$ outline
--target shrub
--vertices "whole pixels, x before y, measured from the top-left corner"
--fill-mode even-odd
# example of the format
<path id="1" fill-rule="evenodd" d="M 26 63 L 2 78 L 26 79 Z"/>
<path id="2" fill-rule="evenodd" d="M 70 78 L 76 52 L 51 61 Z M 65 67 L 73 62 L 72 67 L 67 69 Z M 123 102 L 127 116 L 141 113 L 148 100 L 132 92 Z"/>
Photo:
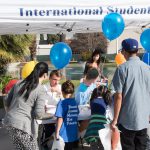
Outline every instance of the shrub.
<path id="1" fill-rule="evenodd" d="M 2 92 L 2 91 L 8 82 L 12 79 L 14 78 L 12 76 L 8 76 L 4 75 L 6 76 L 1 76 L 0 79 L 0 92 Z"/>
<path id="2" fill-rule="evenodd" d="M 82 51 L 81 54 L 81 61 L 86 61 L 90 59 L 92 55 L 92 51 Z"/>

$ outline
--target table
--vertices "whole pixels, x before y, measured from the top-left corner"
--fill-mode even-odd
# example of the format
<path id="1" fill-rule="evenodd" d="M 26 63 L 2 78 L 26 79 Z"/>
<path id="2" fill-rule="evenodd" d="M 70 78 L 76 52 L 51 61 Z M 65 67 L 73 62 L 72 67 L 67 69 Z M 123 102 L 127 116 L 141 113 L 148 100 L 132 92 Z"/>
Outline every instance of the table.
<path id="1" fill-rule="evenodd" d="M 91 111 L 88 105 L 80 105 L 79 108 L 79 113 L 80 111 L 78 118 L 78 120 L 86 120 L 90 119 L 91 113 Z M 52 112 L 52 117 L 51 117 L 47 119 L 40 119 L 36 120 L 38 124 L 47 124 L 56 123 L 56 116 L 55 118 L 53 113 Z"/>
<path id="2" fill-rule="evenodd" d="M 46 140 L 47 142 L 47 139 L 43 138 L 45 139 L 40 138 L 43 137 L 44 133 L 43 126 L 44 128 L 44 124 L 51 124 L 56 123 L 56 117 L 54 117 L 54 110 L 48 112 L 52 114 L 51 118 L 43 119 L 36 120 L 39 125 L 39 137 L 38 135 L 39 146 L 40 150 L 43 150 L 42 145 L 41 143 L 45 143 Z M 79 106 L 79 113 L 80 111 L 78 118 L 78 120 L 86 120 L 90 119 L 91 115 L 91 111 L 89 107 L 89 105 L 83 105 Z"/>

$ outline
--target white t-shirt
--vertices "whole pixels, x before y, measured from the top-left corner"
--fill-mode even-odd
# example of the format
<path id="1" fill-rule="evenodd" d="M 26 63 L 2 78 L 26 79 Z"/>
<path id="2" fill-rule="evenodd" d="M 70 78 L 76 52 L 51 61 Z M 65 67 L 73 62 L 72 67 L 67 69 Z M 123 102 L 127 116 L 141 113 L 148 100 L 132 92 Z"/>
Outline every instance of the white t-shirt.
<path id="1" fill-rule="evenodd" d="M 44 87 L 47 93 L 48 97 L 46 104 L 49 105 L 55 105 L 56 106 L 60 100 L 61 99 L 63 98 L 62 94 L 61 94 L 57 92 L 52 92 L 51 89 L 50 83 L 48 83 L 44 85 Z M 58 86 L 58 90 L 61 91 L 61 85 L 60 84 L 56 85 Z"/>

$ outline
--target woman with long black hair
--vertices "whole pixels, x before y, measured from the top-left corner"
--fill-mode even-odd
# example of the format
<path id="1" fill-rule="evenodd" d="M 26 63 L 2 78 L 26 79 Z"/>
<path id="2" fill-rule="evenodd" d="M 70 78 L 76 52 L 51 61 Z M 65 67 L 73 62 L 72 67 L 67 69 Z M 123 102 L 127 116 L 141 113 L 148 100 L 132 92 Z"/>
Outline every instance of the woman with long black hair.
<path id="1" fill-rule="evenodd" d="M 101 59 L 101 53 L 99 53 L 103 51 L 102 50 L 98 48 L 96 48 L 93 52 L 91 57 L 89 61 L 86 62 L 84 71 L 83 75 L 84 74 L 85 77 L 86 75 L 86 74 L 90 67 L 91 68 L 96 68 L 98 70 L 99 74 L 99 80 L 103 79 L 106 80 L 108 79 L 104 77 L 106 76 L 103 75 L 103 68 L 102 71 L 100 67 Z"/>
<path id="2" fill-rule="evenodd" d="M 47 79 L 48 73 L 48 66 L 47 64 L 43 62 L 38 62 L 40 63 L 37 63 L 34 69 L 29 76 L 22 81 L 18 82 L 11 90 L 6 99 L 5 104 L 7 108 L 7 112 L 6 115 L 4 119 L 4 124 L 13 143 L 15 147 L 15 149 L 20 150 L 36 150 L 38 149 L 37 142 L 36 137 L 37 139 L 38 124 L 37 124 L 35 119 L 40 118 L 45 115 L 45 106 L 46 92 L 42 85 L 43 80 Z"/>

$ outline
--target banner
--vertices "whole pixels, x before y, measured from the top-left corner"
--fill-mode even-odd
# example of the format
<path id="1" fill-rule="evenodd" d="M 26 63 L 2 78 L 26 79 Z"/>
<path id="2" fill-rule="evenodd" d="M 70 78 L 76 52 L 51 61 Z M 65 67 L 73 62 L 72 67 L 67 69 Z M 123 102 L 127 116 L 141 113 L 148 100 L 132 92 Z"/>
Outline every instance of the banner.
<path id="1" fill-rule="evenodd" d="M 23 2 L 21 1 L 13 1 L 4 3 L 6 1 L 0 2 L 0 19 L 4 21 L 8 21 L 9 20 L 10 22 L 16 20 L 20 21 L 26 19 L 26 20 L 37 21 L 57 21 L 62 21 L 60 20 L 67 21 L 72 21 L 72 20 L 76 21 L 81 20 L 79 21 L 86 20 L 102 20 L 106 14 L 107 15 L 109 13 L 116 12 L 122 15 L 122 17 L 126 20 L 131 20 L 131 19 L 135 20 L 140 18 L 145 20 L 150 19 L 150 5 L 148 5 L 148 3 L 145 5 L 135 5 L 128 3 L 124 3 L 119 5 L 110 3 L 109 5 L 107 0 L 107 3 L 103 3 L 100 1 L 96 3 L 95 4 L 95 0 L 93 3 L 89 1 L 85 1 L 90 2 L 91 6 L 87 6 L 86 2 L 84 6 L 83 3 L 84 1 L 81 0 L 81 5 L 80 7 L 79 3 L 70 4 L 69 6 L 69 2 L 63 0 L 58 3 L 53 3 L 49 1 L 41 1 L 41 3 L 38 1 L 34 1 L 34 0 L 30 2 L 28 0 Z M 66 2 L 66 6 L 65 4 L 64 2 Z M 138 4 L 138 2 L 134 3 Z"/>

